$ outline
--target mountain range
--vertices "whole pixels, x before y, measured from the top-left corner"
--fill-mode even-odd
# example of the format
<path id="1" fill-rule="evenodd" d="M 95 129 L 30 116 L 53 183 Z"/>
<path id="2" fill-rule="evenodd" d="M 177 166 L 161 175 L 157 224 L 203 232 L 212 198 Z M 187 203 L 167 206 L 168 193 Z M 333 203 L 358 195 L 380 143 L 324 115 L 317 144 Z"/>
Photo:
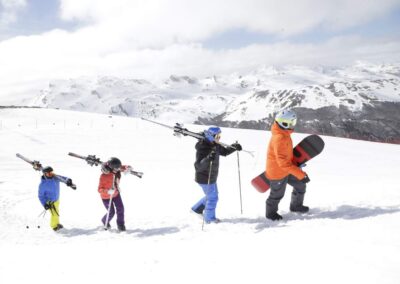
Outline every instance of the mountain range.
<path id="1" fill-rule="evenodd" d="M 151 118 L 169 122 L 180 122 L 257 129 L 269 129 L 275 113 L 282 108 L 293 108 L 297 113 L 299 118 L 297 132 L 320 134 L 383 142 L 400 143 L 400 64 L 374 64 L 363 62 L 358 62 L 351 66 L 345 67 L 264 66 L 244 74 L 237 73 L 201 78 L 172 75 L 164 80 L 146 80 L 105 76 L 93 77 L 83 77 L 65 80 L 53 80 L 31 100 L 22 102 L 25 105 L 112 114 L 119 115 Z"/>

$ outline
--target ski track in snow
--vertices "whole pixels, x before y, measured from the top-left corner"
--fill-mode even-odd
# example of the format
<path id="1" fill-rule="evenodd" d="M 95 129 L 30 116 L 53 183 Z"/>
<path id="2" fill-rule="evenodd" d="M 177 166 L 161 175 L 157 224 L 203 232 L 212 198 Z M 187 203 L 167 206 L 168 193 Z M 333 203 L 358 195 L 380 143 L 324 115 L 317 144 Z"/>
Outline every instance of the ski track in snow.
<path id="1" fill-rule="evenodd" d="M 101 283 L 119 282 L 158 283 L 162 282 L 187 283 L 221 282 L 248 283 L 278 282 L 283 283 L 399 283 L 398 256 L 400 252 L 400 186 L 397 180 L 400 162 L 400 146 L 327 137 L 324 152 L 309 163 L 305 169 L 310 177 L 305 203 L 311 207 L 309 214 L 292 213 L 288 211 L 291 190 L 289 186 L 280 206 L 280 212 L 284 218 L 280 223 L 264 219 L 266 194 L 260 194 L 250 186 L 250 180 L 264 168 L 266 148 L 270 135 L 267 131 L 223 129 L 222 141 L 228 144 L 238 140 L 246 150 L 257 152 L 255 159 L 245 153 L 240 153 L 243 206 L 243 215 L 240 210 L 236 153 L 221 159 L 218 182 L 220 199 L 216 212 L 222 223 L 202 226 L 202 220 L 190 213 L 190 207 L 202 196 L 200 187 L 194 182 L 194 139 L 187 137 L 179 139 L 173 136 L 170 130 L 136 119 L 58 110 L 31 109 L 27 110 L 1 110 L 0 194 L 0 283 L 42 283 L 45 279 L 62 283 L 80 282 Z M 121 181 L 127 231 L 119 234 L 113 219 L 111 231 L 104 231 L 99 221 L 106 212 L 96 191 L 100 171 L 99 167 L 90 167 L 84 161 L 68 156 L 68 151 L 84 155 L 95 154 L 103 160 L 116 155 L 136 170 L 145 172 L 142 179 L 125 174 Z M 32 170 L 30 165 L 14 156 L 18 152 L 33 160 L 40 160 L 43 165 L 52 165 L 57 173 L 71 177 L 78 187 L 76 191 L 61 185 L 60 208 L 60 221 L 66 228 L 55 234 L 49 227 L 49 213 L 39 217 L 43 210 L 36 195 L 40 174 Z M 186 125 L 189 130 L 200 131 L 206 126 Z M 294 143 L 300 141 L 306 134 L 293 134 Z"/>

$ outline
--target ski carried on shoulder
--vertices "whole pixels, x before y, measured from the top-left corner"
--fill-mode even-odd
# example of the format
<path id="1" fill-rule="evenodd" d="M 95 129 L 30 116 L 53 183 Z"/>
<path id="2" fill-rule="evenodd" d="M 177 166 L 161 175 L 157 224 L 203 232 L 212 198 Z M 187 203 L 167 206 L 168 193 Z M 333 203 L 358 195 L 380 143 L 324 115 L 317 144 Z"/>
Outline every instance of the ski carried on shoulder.
<path id="1" fill-rule="evenodd" d="M 206 136 L 202 133 L 198 133 L 190 131 L 186 128 L 183 128 L 183 124 L 177 123 L 176 122 L 175 126 L 171 126 L 155 121 L 151 120 L 141 117 L 142 120 L 162 126 L 173 130 L 173 135 L 177 137 L 185 136 L 189 136 L 200 140 L 204 140 Z M 216 141 L 214 142 L 226 148 L 232 148 L 237 149 L 231 145 Z M 242 150 L 240 150 L 249 154 L 253 157 L 254 157 L 254 153 L 251 151 Z"/>
<path id="2" fill-rule="evenodd" d="M 83 156 L 75 153 L 69 152 L 68 155 L 74 157 L 85 160 L 90 166 L 97 166 L 102 164 L 103 162 L 99 159 L 101 158 L 96 157 L 96 155 L 93 155 Z M 129 173 L 136 176 L 140 178 L 142 178 L 143 174 L 143 172 L 140 172 L 129 169 L 128 172 Z"/>
<path id="3" fill-rule="evenodd" d="M 33 161 L 18 153 L 17 152 L 16 157 L 17 157 L 28 163 L 32 165 L 34 170 L 38 171 L 42 171 L 43 167 L 41 163 L 39 161 L 35 160 L 33 160 Z M 64 183 L 67 184 L 67 180 L 64 178 L 58 175 L 54 175 L 55 178 Z M 75 184 L 71 184 L 70 187 L 75 190 L 77 188 Z"/>

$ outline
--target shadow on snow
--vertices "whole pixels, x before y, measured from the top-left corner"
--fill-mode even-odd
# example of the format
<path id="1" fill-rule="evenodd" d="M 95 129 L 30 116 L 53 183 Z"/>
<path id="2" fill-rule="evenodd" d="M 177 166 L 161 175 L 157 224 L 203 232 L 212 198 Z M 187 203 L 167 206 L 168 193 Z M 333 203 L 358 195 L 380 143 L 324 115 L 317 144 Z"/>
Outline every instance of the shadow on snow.
<path id="1" fill-rule="evenodd" d="M 333 219 L 355 220 L 400 212 L 400 206 L 382 207 L 365 207 L 346 205 L 342 205 L 333 210 L 326 210 L 318 208 L 311 209 L 309 213 L 303 214 L 294 213 L 290 212 L 283 215 L 283 220 L 279 221 L 275 221 L 268 220 L 262 217 L 256 218 L 239 218 L 223 219 L 223 224 L 243 224 L 243 223 L 256 225 L 255 229 L 257 233 L 269 228 L 284 227 L 294 221 L 303 220 Z M 161 228 L 139 229 L 128 230 L 122 234 L 133 234 L 137 237 L 141 238 L 164 235 L 173 234 L 180 232 L 179 227 L 159 227 Z M 105 232 L 102 227 L 96 227 L 98 228 L 86 229 L 74 228 L 61 230 L 59 233 L 67 237 L 74 237 L 82 235 L 92 235 L 101 232 Z M 109 233 L 118 233 L 117 229 L 111 229 Z"/>
<path id="2" fill-rule="evenodd" d="M 178 227 L 161 227 L 163 228 L 141 229 L 127 230 L 120 234 L 136 234 L 137 237 L 148 237 L 160 235 L 164 235 L 176 233 L 180 231 Z M 107 231 L 102 228 L 104 227 L 98 227 L 96 228 L 89 229 L 73 228 L 69 229 L 65 228 L 59 231 L 59 235 L 60 234 L 66 237 L 72 237 L 83 236 L 81 235 L 87 236 L 96 234 L 104 232 L 111 233 L 120 233 L 118 230 L 114 229 Z"/>
<path id="3" fill-rule="evenodd" d="M 245 218 L 223 219 L 224 223 L 231 223 L 236 224 L 241 223 L 256 224 L 256 231 L 259 232 L 265 229 L 275 227 L 286 227 L 291 221 L 306 220 L 329 219 L 336 219 L 353 220 L 379 216 L 379 215 L 390 214 L 400 212 L 400 206 L 382 207 L 363 207 L 347 205 L 342 205 L 333 210 L 326 210 L 317 208 L 311 209 L 309 213 L 303 214 L 289 212 L 289 213 L 283 215 L 283 220 L 279 221 L 272 221 L 262 217 L 254 219 L 249 218 Z"/>

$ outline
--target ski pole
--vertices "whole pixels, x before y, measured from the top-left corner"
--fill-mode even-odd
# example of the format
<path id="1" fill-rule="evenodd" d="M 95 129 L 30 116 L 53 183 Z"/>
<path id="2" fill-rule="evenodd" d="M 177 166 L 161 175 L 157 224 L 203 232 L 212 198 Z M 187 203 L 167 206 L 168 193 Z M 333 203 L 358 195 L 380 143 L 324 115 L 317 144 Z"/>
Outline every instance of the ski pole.
<path id="1" fill-rule="evenodd" d="M 40 217 L 43 217 L 43 220 L 46 214 L 47 210 L 46 209 L 42 211 L 37 217 L 38 220 Z M 36 223 L 35 226 L 35 228 L 36 226 L 39 230 L 41 226 L 40 227 L 41 222 L 40 224 L 37 220 L 35 223 Z M 30 229 L 30 226 L 28 225 L 26 225 L 26 229 Z"/>
<path id="2" fill-rule="evenodd" d="M 44 219 L 45 216 L 47 211 L 45 208 L 38 216 L 38 218 L 42 216 L 43 216 Z"/>
<path id="3" fill-rule="evenodd" d="M 207 190 L 208 192 L 206 192 L 205 204 L 205 208 L 203 212 L 202 230 L 203 231 L 204 231 L 205 217 L 205 213 L 207 205 L 207 196 L 209 192 L 210 190 L 210 184 L 211 174 L 212 170 L 213 160 L 210 160 L 210 167 L 208 179 L 208 183 Z"/>
<path id="4" fill-rule="evenodd" d="M 110 199 L 108 208 L 107 212 L 106 221 L 104 225 L 104 230 L 107 230 L 108 228 L 109 219 L 110 211 L 112 204 L 113 195 L 114 193 L 110 195 Z M 112 188 L 114 191 L 115 185 L 115 174 L 113 174 L 113 179 Z"/>
<path id="5" fill-rule="evenodd" d="M 241 177 L 240 164 L 239 155 L 239 151 L 235 151 L 237 152 L 237 157 L 238 171 L 239 185 L 240 201 L 241 214 L 243 214 L 242 203 L 242 199 L 241 182 Z"/>

